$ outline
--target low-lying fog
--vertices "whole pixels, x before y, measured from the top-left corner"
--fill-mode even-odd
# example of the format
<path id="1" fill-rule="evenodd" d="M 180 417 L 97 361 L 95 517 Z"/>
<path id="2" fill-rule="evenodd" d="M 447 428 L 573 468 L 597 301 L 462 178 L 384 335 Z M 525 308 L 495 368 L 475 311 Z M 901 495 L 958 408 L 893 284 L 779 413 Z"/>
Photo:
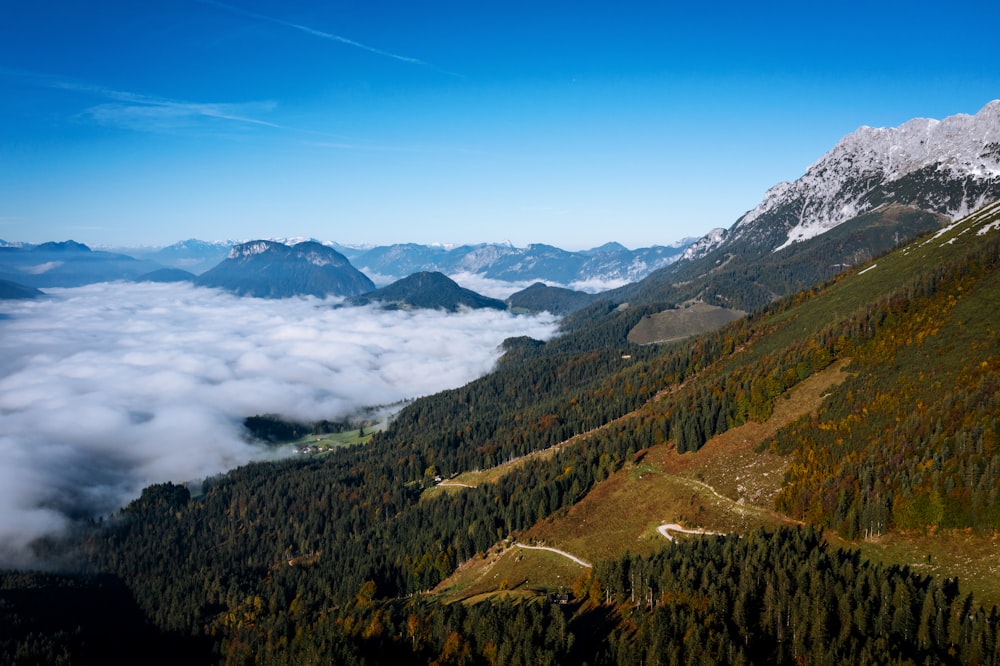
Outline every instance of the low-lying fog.
<path id="1" fill-rule="evenodd" d="M 507 337 L 524 335 L 547 340 L 558 324 L 553 316 L 517 317 L 490 309 L 450 315 L 439 311 L 385 311 L 374 308 L 332 308 L 334 302 L 315 299 L 261 300 L 235 297 L 219 291 L 183 285 L 108 283 L 53 291 L 48 299 L 4 302 L 0 319 L 0 565 L 13 566 L 27 564 L 27 546 L 36 538 L 63 530 L 73 519 L 112 513 L 154 482 L 196 480 L 274 453 L 243 440 L 241 422 L 248 415 L 275 413 L 300 421 L 343 418 L 361 407 L 386 404 L 462 385 L 488 371 L 498 358 L 498 345 Z"/>

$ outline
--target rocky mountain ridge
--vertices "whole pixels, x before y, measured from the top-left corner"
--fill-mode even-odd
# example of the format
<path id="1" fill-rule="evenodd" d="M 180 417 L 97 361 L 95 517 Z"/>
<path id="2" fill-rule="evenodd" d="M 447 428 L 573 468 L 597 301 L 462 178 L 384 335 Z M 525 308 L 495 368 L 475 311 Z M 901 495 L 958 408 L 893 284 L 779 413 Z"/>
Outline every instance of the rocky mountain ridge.
<path id="1" fill-rule="evenodd" d="M 845 268 L 875 257 L 920 235 L 933 232 L 960 216 L 1000 197 L 1000 100 L 989 103 L 973 116 L 961 114 L 940 120 L 914 119 L 896 128 L 861 128 L 843 138 L 796 181 L 777 184 L 768 191 L 762 202 L 726 229 L 715 229 L 690 245 L 680 260 L 654 272 L 639 282 L 607 293 L 611 300 L 679 303 L 693 299 L 748 311 L 829 278 Z"/>
<path id="2" fill-rule="evenodd" d="M 777 230 L 785 234 L 773 249 L 779 250 L 825 232 L 855 217 L 890 203 L 909 205 L 958 219 L 1000 195 L 1000 99 L 985 105 L 976 115 L 958 114 L 940 120 L 916 118 L 894 128 L 861 127 L 842 139 L 795 181 L 779 183 L 769 190 L 760 204 L 740 218 L 727 234 L 727 241 L 748 237 L 764 225 L 777 227 L 767 237 L 777 239 Z"/>

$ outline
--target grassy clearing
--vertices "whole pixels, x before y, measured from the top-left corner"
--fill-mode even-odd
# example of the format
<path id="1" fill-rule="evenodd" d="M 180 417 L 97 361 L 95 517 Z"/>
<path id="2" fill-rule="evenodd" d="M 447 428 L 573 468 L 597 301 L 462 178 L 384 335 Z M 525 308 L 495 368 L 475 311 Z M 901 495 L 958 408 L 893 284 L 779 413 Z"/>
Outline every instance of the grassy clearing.
<path id="1" fill-rule="evenodd" d="M 461 473 L 424 490 L 421 496 L 421 500 L 429 499 L 445 492 L 458 492 L 467 487 L 474 487 L 495 482 L 507 474 L 535 459 L 546 459 L 554 455 L 565 446 L 571 445 L 583 436 L 579 436 L 572 439 L 544 450 L 534 452 L 511 461 L 485 470 L 474 470 Z"/>
<path id="2" fill-rule="evenodd" d="M 735 320 L 745 316 L 745 312 L 696 302 L 677 309 L 672 309 L 643 317 L 628 334 L 628 341 L 637 344 L 646 344 L 672 342 L 715 330 Z"/>
<path id="3" fill-rule="evenodd" d="M 828 535 L 831 544 L 861 551 L 862 555 L 880 563 L 904 565 L 921 574 L 942 578 L 957 577 L 963 593 L 972 592 L 979 603 L 987 607 L 1000 604 L 1000 535 L 976 535 L 970 530 L 949 530 L 935 533 L 891 533 L 869 541 L 855 542 L 845 542 L 835 535 Z"/>
<path id="4" fill-rule="evenodd" d="M 781 427 L 818 408 L 826 391 L 845 378 L 844 362 L 837 364 L 799 384 L 781 399 L 771 418 L 764 424 L 750 423 L 715 437 L 696 453 L 678 454 L 672 446 L 658 446 L 641 453 L 638 459 L 589 493 L 583 500 L 563 514 L 541 522 L 528 532 L 529 537 L 550 541 L 575 554 L 596 559 L 621 555 L 624 551 L 642 552 L 663 545 L 655 527 L 666 522 L 677 522 L 688 527 L 724 532 L 744 532 L 761 525 L 770 527 L 789 522 L 769 510 L 782 481 L 786 459 L 769 452 L 756 452 L 757 445 L 773 436 Z"/>
<path id="5" fill-rule="evenodd" d="M 318 434 L 311 434 L 290 443 L 297 451 L 315 454 L 324 453 L 334 449 L 367 443 L 376 431 L 376 427 L 370 427 L 336 433 Z"/>
<path id="6" fill-rule="evenodd" d="M 445 602 L 465 601 L 474 602 L 490 597 L 535 597 L 553 591 L 571 588 L 575 580 L 587 569 L 556 553 L 534 550 L 500 544 L 482 557 L 478 557 L 463 564 L 458 571 L 437 587 L 432 594 Z"/>
<path id="7" fill-rule="evenodd" d="M 743 504 L 749 504 L 770 508 L 774 496 L 781 487 L 787 459 L 769 452 L 757 453 L 758 445 L 775 436 L 779 430 L 801 417 L 816 412 L 829 389 L 843 382 L 849 375 L 845 370 L 850 361 L 845 359 L 804 380 L 781 396 L 776 402 L 772 415 L 765 423 L 749 423 L 732 429 L 711 439 L 695 454 L 673 454 L 664 460 L 665 468 L 669 473 L 702 481 L 724 496 Z"/>
<path id="8" fill-rule="evenodd" d="M 655 530 L 663 523 L 678 523 L 687 527 L 727 533 L 742 532 L 760 525 L 777 526 L 781 521 L 765 509 L 742 504 L 718 494 L 710 487 L 694 479 L 677 476 L 666 472 L 663 462 L 673 454 L 665 445 L 647 451 L 640 462 L 630 464 L 591 491 L 583 500 L 564 512 L 538 523 L 527 532 L 526 538 L 555 546 L 591 561 L 618 557 L 627 552 L 647 554 L 667 545 L 667 541 Z"/>

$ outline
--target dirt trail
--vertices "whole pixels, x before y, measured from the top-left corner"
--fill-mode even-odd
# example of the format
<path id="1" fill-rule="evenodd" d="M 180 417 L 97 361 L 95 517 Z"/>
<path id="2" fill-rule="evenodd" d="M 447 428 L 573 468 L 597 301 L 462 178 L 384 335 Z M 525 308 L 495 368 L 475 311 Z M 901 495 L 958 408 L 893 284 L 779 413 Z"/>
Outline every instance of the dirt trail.
<path id="1" fill-rule="evenodd" d="M 450 481 L 444 480 L 435 485 L 438 487 L 454 487 L 475 488 L 478 486 L 472 485 L 459 482 Z"/>
<path id="2" fill-rule="evenodd" d="M 549 547 L 541 546 L 531 546 L 518 542 L 517 541 L 514 545 L 521 548 L 532 550 L 543 550 L 553 552 L 565 557 L 582 566 L 588 568 L 592 568 L 592 564 L 589 563 L 571 554 L 561 550 Z"/>
<path id="3" fill-rule="evenodd" d="M 664 537 L 670 541 L 674 541 L 674 538 L 670 534 L 670 532 L 675 532 L 688 534 L 711 535 L 722 535 L 722 533 L 699 529 L 693 529 L 685 528 L 675 523 L 671 523 L 660 525 L 656 530 Z"/>

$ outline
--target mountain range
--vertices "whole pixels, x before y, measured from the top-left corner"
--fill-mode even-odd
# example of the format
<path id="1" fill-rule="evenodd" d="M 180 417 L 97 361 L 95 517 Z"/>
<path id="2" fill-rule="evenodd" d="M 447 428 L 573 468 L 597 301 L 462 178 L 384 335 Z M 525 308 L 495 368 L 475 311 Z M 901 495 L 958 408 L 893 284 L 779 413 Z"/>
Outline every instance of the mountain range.
<path id="1" fill-rule="evenodd" d="M 953 220 L 965 215 L 1000 196 L 1000 100 L 989 103 L 973 116 L 962 114 L 940 120 L 914 119 L 896 128 L 862 127 L 842 139 L 795 181 L 779 183 L 767 192 L 763 201 L 738 219 L 729 230 L 705 237 L 686 252 L 684 258 L 691 261 L 726 252 L 734 246 L 749 246 L 776 253 L 866 215 L 879 217 L 883 211 L 904 208 L 929 212 Z"/>
<path id="2" fill-rule="evenodd" d="M 402 276 L 421 271 L 441 272 L 447 274 L 474 273 L 490 279 L 513 282 L 541 281 L 565 285 L 589 282 L 632 282 L 659 268 L 668 265 L 680 257 L 689 241 L 682 241 L 672 246 L 656 246 L 631 250 L 617 243 L 609 243 L 589 250 L 573 252 L 542 244 L 532 244 L 520 249 L 508 243 L 498 244 L 465 245 L 451 248 L 413 244 L 401 244 L 361 250 L 341 249 L 362 271 L 379 276 Z"/>
<path id="3" fill-rule="evenodd" d="M 37 245 L 0 245 L 0 279 L 35 288 L 60 287 L 73 287 L 98 282 L 132 279 L 162 267 L 158 264 L 118 253 L 94 250 L 83 244 L 72 241 L 48 242 Z"/>
<path id="4" fill-rule="evenodd" d="M 534 244 L 521 248 L 508 243 L 486 243 L 471 245 L 450 246 L 409 243 L 369 247 L 353 247 L 330 241 L 323 242 L 347 257 L 353 265 L 382 285 L 417 272 L 439 272 L 449 275 L 470 273 L 501 281 L 521 282 L 534 280 L 566 285 L 591 282 L 620 284 L 637 280 L 679 258 L 691 240 L 687 239 L 667 246 L 655 246 L 631 250 L 618 243 L 611 242 L 596 248 L 574 252 L 543 244 Z M 230 248 L 241 243 L 230 241 L 206 242 L 190 238 L 164 248 L 139 250 L 123 248 L 118 251 L 198 274 L 214 266 L 225 258 Z M 288 245 L 294 245 L 308 239 L 270 239 Z"/>
<path id="5" fill-rule="evenodd" d="M 456 246 L 403 244 L 365 248 L 350 247 L 327 241 L 322 244 L 340 253 L 354 266 L 382 286 L 417 272 L 439 272 L 451 275 L 467 273 L 499 281 L 518 282 L 543 281 L 552 284 L 578 285 L 591 291 L 634 281 L 678 259 L 689 242 L 631 250 L 615 242 L 585 251 L 571 252 L 538 243 L 521 249 L 508 243 Z M 49 243 L 37 246 L 0 241 L 0 278 L 32 287 L 67 287 L 104 281 L 141 279 L 176 281 L 206 273 L 229 259 L 233 248 L 247 244 L 233 241 L 210 242 L 188 239 L 163 248 L 121 248 L 97 251 L 77 242 Z M 305 242 L 320 243 L 310 239 L 269 239 L 266 241 L 291 247 Z M 62 247 L 59 256 L 52 257 L 53 246 Z"/>

